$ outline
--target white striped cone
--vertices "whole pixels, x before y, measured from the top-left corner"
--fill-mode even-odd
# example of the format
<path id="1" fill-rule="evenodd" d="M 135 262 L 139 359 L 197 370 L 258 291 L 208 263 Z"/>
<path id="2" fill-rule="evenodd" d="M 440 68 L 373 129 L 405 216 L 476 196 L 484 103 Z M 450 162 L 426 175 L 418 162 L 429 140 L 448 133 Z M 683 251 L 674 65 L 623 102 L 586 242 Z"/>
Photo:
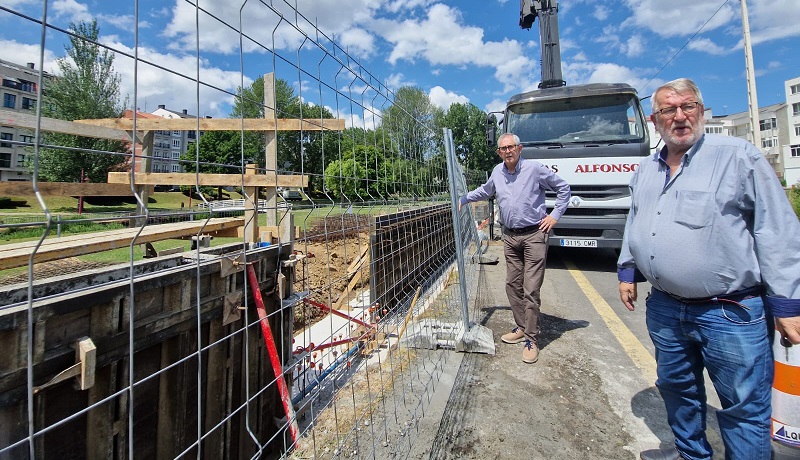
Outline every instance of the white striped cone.
<path id="1" fill-rule="evenodd" d="M 772 393 L 772 439 L 782 444 L 800 449 L 800 344 L 785 348 L 781 343 L 781 335 L 776 332 L 773 343 L 775 371 Z"/>

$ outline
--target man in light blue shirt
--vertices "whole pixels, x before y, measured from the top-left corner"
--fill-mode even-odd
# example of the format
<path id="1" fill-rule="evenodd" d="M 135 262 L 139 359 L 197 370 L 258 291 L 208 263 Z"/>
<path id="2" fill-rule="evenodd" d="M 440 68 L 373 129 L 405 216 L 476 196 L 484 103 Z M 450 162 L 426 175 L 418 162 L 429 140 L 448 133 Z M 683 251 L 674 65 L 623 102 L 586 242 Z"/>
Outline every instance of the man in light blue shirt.
<path id="1" fill-rule="evenodd" d="M 772 316 L 782 340 L 800 344 L 800 225 L 773 170 L 756 146 L 737 138 L 704 134 L 704 108 L 701 93 L 691 80 L 679 79 L 661 86 L 652 96 L 653 112 L 651 118 L 665 145 L 662 150 L 642 161 L 630 184 L 632 202 L 618 264 L 620 300 L 631 311 L 637 298 L 636 281 L 649 281 L 653 288 L 646 302 L 646 324 L 655 347 L 658 379 L 656 383 L 664 401 L 677 448 L 641 452 L 643 460 L 692 459 L 711 459 L 713 453 L 705 434 L 706 400 L 703 370 L 707 370 L 723 405 L 717 416 L 728 459 L 767 460 L 770 456 L 773 357 L 770 339 Z"/>
<path id="2" fill-rule="evenodd" d="M 517 135 L 505 132 L 498 140 L 497 152 L 504 162 L 494 168 L 487 182 L 460 199 L 460 206 L 469 202 L 481 201 L 496 196 L 501 212 L 501 222 L 503 229 L 504 255 L 506 259 L 506 291 L 516 325 L 511 331 L 500 338 L 503 342 L 513 344 L 524 342 L 522 360 L 526 363 L 536 363 L 539 354 L 538 341 L 539 336 L 540 292 L 544 276 L 548 233 L 565 211 L 571 195 L 570 188 L 566 182 L 539 162 L 521 159 L 522 146 Z M 545 200 L 545 190 L 557 191 L 557 199 L 553 211 L 548 215 Z"/>

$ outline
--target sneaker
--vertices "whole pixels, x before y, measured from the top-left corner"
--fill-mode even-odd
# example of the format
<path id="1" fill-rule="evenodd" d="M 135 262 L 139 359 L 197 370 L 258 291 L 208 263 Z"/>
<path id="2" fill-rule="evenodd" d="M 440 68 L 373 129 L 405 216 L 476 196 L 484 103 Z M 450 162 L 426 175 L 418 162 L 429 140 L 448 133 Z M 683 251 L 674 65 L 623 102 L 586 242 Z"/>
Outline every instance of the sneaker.
<path id="1" fill-rule="evenodd" d="M 536 363 L 538 359 L 539 351 L 538 346 L 530 340 L 525 340 L 525 345 L 523 346 L 522 357 L 522 361 L 528 364 Z"/>
<path id="2" fill-rule="evenodd" d="M 525 341 L 525 335 L 520 327 L 514 327 L 512 331 L 501 336 L 502 342 L 509 344 L 516 344 Z"/>

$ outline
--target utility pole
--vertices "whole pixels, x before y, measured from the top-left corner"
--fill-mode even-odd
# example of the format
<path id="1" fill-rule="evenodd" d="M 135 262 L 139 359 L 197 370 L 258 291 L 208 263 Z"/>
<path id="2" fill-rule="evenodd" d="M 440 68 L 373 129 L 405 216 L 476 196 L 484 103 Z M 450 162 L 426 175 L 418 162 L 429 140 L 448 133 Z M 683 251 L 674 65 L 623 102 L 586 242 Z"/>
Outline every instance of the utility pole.
<path id="1" fill-rule="evenodd" d="M 748 93 L 750 124 L 750 141 L 760 150 L 762 149 L 760 131 L 759 112 L 754 71 L 754 67 L 750 37 L 750 33 L 748 16 L 746 0 L 740 0 L 743 32 L 743 44 L 746 62 L 746 74 Z"/>

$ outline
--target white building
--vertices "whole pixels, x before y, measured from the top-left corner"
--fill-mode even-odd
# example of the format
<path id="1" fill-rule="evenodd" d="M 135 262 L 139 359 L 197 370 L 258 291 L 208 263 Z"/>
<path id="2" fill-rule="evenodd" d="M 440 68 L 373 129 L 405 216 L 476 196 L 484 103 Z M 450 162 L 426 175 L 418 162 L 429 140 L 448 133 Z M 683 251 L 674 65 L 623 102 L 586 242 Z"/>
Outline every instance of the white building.
<path id="1" fill-rule="evenodd" d="M 34 68 L 34 63 L 29 63 L 24 66 L 0 60 L 0 75 L 2 75 L 2 87 L 3 109 L 21 112 L 31 112 L 35 109 L 37 101 L 37 88 L 40 72 Z M 20 129 L 5 125 L 0 125 L 0 181 L 27 181 L 32 179 L 26 164 L 26 159 L 29 152 L 25 144 L 34 143 L 33 134 L 30 130 Z M 45 73 L 47 79 L 50 75 Z"/>
<path id="2" fill-rule="evenodd" d="M 785 81 L 786 101 L 786 113 L 787 129 L 788 135 L 785 143 L 781 143 L 780 148 L 783 161 L 784 171 L 784 175 L 787 185 L 795 185 L 800 186 L 800 77 Z"/>
<path id="3" fill-rule="evenodd" d="M 187 150 L 188 144 L 196 140 L 196 131 L 167 131 L 160 130 L 155 131 L 153 145 L 152 172 L 185 172 L 179 160 L 180 156 Z M 152 114 L 171 119 L 178 118 L 197 118 L 193 115 L 188 114 L 186 109 L 179 112 L 166 109 L 164 105 L 159 105 L 157 109 Z"/>

